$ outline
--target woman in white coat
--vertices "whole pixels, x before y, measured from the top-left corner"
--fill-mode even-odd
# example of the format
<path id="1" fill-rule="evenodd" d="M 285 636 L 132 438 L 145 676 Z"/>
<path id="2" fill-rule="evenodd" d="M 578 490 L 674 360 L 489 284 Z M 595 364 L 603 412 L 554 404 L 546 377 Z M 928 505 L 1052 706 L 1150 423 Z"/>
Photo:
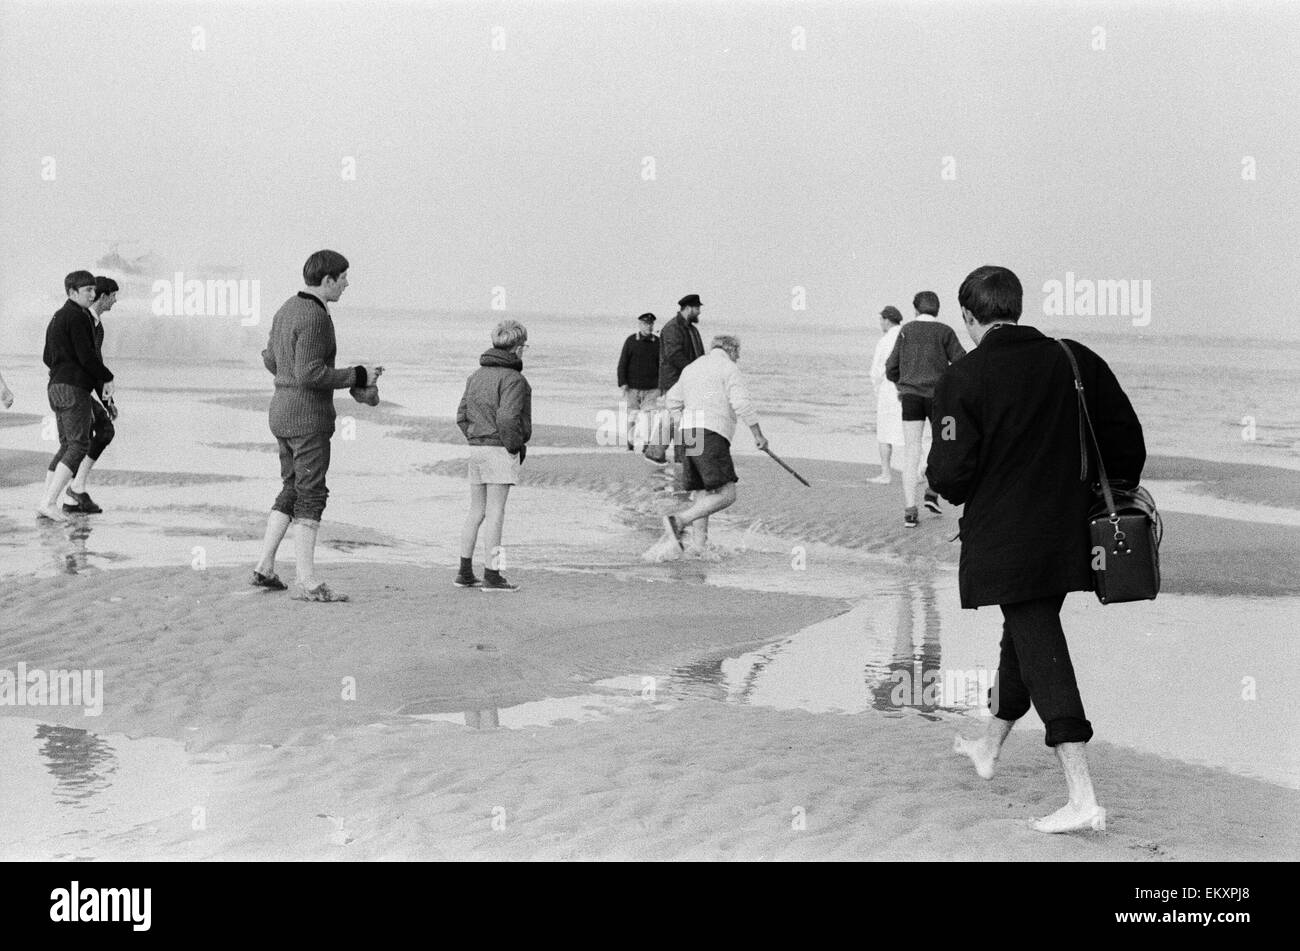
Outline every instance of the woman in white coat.
<path id="1" fill-rule="evenodd" d="M 881 475 L 868 481 L 878 484 L 889 484 L 892 480 L 891 460 L 893 447 L 897 446 L 901 454 L 904 443 L 901 406 L 895 385 L 885 377 L 886 363 L 896 343 L 902 319 L 901 313 L 894 306 L 886 306 L 880 313 L 880 324 L 883 334 L 876 346 L 870 371 L 870 375 L 876 398 L 876 433 L 881 463 Z"/>

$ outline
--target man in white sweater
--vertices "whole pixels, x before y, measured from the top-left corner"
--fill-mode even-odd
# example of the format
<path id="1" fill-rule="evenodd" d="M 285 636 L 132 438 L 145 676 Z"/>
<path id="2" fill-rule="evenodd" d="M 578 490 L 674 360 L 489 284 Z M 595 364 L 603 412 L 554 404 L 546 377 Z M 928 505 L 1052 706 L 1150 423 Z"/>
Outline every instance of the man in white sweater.
<path id="1" fill-rule="evenodd" d="M 693 548 L 702 553 L 707 545 L 708 517 L 734 504 L 737 497 L 736 485 L 738 478 L 729 452 L 738 419 L 748 424 L 759 451 L 769 445 L 761 430 L 756 412 L 748 396 L 737 362 L 740 355 L 739 338 L 721 334 L 713 338 L 708 352 L 685 367 L 677 381 L 666 394 L 667 409 L 682 412 L 682 436 L 686 451 L 683 476 L 685 488 L 691 492 L 691 503 L 687 508 L 664 517 L 664 525 L 679 546 L 686 526 L 692 526 Z"/>

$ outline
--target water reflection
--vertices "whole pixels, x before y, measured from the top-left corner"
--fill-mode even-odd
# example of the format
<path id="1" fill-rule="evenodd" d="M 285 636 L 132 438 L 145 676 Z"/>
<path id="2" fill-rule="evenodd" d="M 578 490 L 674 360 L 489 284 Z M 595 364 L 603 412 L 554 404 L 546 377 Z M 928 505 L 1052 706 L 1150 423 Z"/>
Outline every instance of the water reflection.
<path id="1" fill-rule="evenodd" d="M 931 714 L 943 706 L 943 680 L 940 659 L 940 619 L 933 583 L 926 581 L 904 583 L 893 600 L 893 611 L 883 604 L 879 616 L 872 619 L 879 633 L 877 640 L 882 643 L 892 635 L 891 656 L 885 664 L 868 663 L 864 670 L 873 708 L 889 714 L 897 714 L 906 706 Z"/>
<path id="2" fill-rule="evenodd" d="M 41 742 L 40 750 L 47 770 L 56 778 L 56 794 L 61 804 L 73 805 L 83 801 L 108 787 L 117 768 L 117 757 L 112 747 L 101 738 L 85 730 L 59 726 L 38 724 L 35 739 Z"/>
<path id="3" fill-rule="evenodd" d="M 88 562 L 89 554 L 87 545 L 92 529 L 89 519 L 85 516 L 73 516 L 67 523 L 56 523 L 41 519 L 40 526 L 40 540 L 56 571 L 62 574 L 76 575 L 90 567 Z"/>
<path id="4" fill-rule="evenodd" d="M 468 710 L 463 714 L 466 727 L 473 729 L 491 729 L 499 727 L 499 710 L 495 707 L 473 710 Z"/>
<path id="5" fill-rule="evenodd" d="M 856 713 L 870 708 L 897 716 L 907 707 L 929 716 L 942 709 L 969 709 L 965 690 L 945 692 L 940 647 L 941 622 L 933 580 L 927 578 L 901 581 L 865 599 L 848 612 L 805 629 L 794 636 L 737 657 L 713 657 L 677 667 L 670 673 L 669 694 L 816 712 Z"/>

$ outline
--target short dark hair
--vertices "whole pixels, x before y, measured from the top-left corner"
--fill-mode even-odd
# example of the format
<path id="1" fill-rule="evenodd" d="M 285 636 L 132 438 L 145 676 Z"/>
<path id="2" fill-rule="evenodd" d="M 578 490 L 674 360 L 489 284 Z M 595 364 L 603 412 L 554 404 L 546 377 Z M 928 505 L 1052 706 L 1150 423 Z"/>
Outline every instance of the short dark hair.
<path id="1" fill-rule="evenodd" d="M 887 305 L 880 313 L 881 317 L 893 324 L 900 324 L 902 321 L 902 314 L 897 308 L 891 305 Z"/>
<path id="2" fill-rule="evenodd" d="M 937 316 L 940 309 L 940 302 L 938 296 L 932 291 L 921 291 L 916 294 L 913 300 L 914 309 L 918 312 L 933 316 Z"/>
<path id="3" fill-rule="evenodd" d="M 115 280 L 109 277 L 103 276 L 96 276 L 94 280 L 96 289 L 95 300 L 108 294 L 116 292 L 120 290 L 119 286 Z"/>
<path id="4" fill-rule="evenodd" d="M 95 285 L 96 281 L 95 277 L 91 272 L 84 270 L 77 270 L 70 273 L 66 276 L 64 281 L 65 293 L 71 292 L 72 290 L 87 286 Z"/>
<path id="5" fill-rule="evenodd" d="M 336 279 L 349 268 L 349 262 L 343 255 L 331 250 L 321 250 L 312 254 L 307 260 L 303 268 L 303 276 L 306 287 L 320 287 L 325 277 Z"/>
<path id="6" fill-rule="evenodd" d="M 1023 289 L 1017 276 L 1006 267 L 987 265 L 978 268 L 970 273 L 961 284 L 958 295 L 960 306 L 971 313 L 975 320 L 982 325 L 997 321 L 1017 323 L 1022 312 Z"/>

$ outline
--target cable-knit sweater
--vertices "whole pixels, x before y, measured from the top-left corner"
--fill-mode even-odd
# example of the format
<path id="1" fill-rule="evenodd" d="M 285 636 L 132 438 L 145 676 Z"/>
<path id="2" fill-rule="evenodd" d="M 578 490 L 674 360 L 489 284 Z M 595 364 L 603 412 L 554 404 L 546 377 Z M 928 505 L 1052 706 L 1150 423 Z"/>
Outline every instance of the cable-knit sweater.
<path id="1" fill-rule="evenodd" d="M 285 438 L 319 432 L 334 433 L 336 415 L 333 403 L 333 390 L 365 385 L 364 370 L 361 366 L 336 369 L 334 365 L 337 348 L 333 322 L 323 303 L 308 293 L 300 292 L 284 303 L 274 315 L 267 348 L 262 353 L 264 364 L 274 376 L 275 390 L 269 409 L 270 428 L 273 435 Z"/>

